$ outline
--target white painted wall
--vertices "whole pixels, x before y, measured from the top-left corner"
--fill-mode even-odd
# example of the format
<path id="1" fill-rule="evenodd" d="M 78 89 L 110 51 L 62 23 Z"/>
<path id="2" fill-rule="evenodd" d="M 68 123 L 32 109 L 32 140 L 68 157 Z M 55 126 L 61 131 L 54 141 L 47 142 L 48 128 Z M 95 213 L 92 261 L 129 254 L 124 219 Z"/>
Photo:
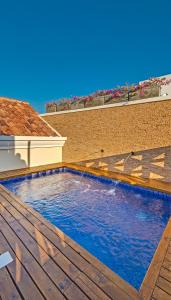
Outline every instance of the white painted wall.
<path id="1" fill-rule="evenodd" d="M 31 167 L 49 164 L 55 163 L 62 162 L 62 148 L 67 138 L 58 136 L 56 137 L 40 137 L 24 136 L 26 137 L 18 136 L 0 136 L 0 172 L 8 170 L 18 169 L 22 168 Z"/>
<path id="2" fill-rule="evenodd" d="M 163 95 L 167 96 L 171 96 L 171 81 L 168 85 L 164 86 L 161 87 L 161 96 L 165 96 Z M 171 80 L 171 74 L 169 74 L 167 75 L 161 76 L 161 78 L 165 77 L 167 80 Z"/>

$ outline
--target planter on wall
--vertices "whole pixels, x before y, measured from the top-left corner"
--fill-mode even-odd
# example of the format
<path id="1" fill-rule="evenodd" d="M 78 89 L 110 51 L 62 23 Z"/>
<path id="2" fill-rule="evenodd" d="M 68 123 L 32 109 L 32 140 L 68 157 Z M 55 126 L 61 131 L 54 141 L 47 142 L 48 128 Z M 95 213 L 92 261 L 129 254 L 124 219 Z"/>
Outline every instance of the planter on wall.
<path id="1" fill-rule="evenodd" d="M 71 106 L 71 110 L 81 109 L 84 108 L 84 103 L 80 103 L 74 102 L 76 103 L 72 103 Z"/>
<path id="2" fill-rule="evenodd" d="M 51 104 L 46 106 L 46 111 L 47 113 L 56 112 L 57 110 L 57 104 L 55 103 Z"/>
<path id="3" fill-rule="evenodd" d="M 104 105 L 104 96 L 100 96 L 96 97 L 91 101 L 86 102 L 85 107 L 91 107 Z"/>
<path id="4" fill-rule="evenodd" d="M 66 104 L 61 104 L 57 105 L 57 111 L 61 111 L 68 110 L 70 109 L 70 105 Z"/>
<path id="5" fill-rule="evenodd" d="M 158 86 L 154 86 L 152 87 L 150 86 L 134 92 L 130 92 L 129 95 L 129 100 L 128 97 L 128 93 L 123 94 L 123 95 L 118 97 L 112 98 L 112 94 L 104 95 L 101 96 L 99 95 L 90 98 L 89 101 L 83 100 L 75 101 L 70 104 L 70 102 L 62 102 L 58 104 L 57 103 L 53 103 L 49 105 L 46 106 L 46 112 L 48 113 L 60 111 L 81 109 L 91 107 L 113 104 L 121 102 L 137 100 L 151 98 L 160 96 L 160 87 Z"/>

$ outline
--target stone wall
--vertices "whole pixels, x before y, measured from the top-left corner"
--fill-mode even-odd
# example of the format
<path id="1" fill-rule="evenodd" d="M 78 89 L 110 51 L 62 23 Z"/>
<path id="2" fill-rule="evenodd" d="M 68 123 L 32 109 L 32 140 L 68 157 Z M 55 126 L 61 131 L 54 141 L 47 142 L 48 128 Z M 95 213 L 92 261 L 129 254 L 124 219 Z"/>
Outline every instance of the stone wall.
<path id="1" fill-rule="evenodd" d="M 114 165 L 116 161 L 119 165 L 119 160 L 125 159 L 132 151 L 141 155 L 149 162 L 151 157 L 160 155 L 160 148 L 167 149 L 167 159 L 164 163 L 165 168 L 171 159 L 170 151 L 171 139 L 171 99 L 152 100 L 149 101 L 145 101 L 140 103 L 134 103 L 127 105 L 121 105 L 109 107 L 92 109 L 73 112 L 44 115 L 44 119 L 49 122 L 49 124 L 59 131 L 62 136 L 67 136 L 67 141 L 63 149 L 63 161 L 70 162 L 92 161 L 97 160 L 93 167 L 106 167 L 104 166 L 97 166 L 101 160 L 101 164 L 110 162 L 110 170 Z M 127 173 L 130 173 L 129 167 L 126 167 Z M 138 170 L 134 170 L 134 175 L 138 174 Z M 137 164 L 134 164 L 135 168 L 139 168 Z M 123 172 L 121 166 L 119 171 Z M 134 156 L 134 163 L 136 160 Z M 154 149 L 156 149 L 156 155 Z"/>

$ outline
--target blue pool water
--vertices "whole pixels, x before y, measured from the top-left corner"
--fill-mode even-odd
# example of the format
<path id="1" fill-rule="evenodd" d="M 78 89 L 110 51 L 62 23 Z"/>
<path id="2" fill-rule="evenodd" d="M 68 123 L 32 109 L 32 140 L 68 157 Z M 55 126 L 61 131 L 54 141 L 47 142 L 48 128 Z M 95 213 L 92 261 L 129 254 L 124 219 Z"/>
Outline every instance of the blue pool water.
<path id="1" fill-rule="evenodd" d="M 67 169 L 62 169 L 56 173 L 45 176 L 39 176 L 44 174 L 36 174 L 32 176 L 14 179 L 3 182 L 4 186 L 12 191 L 46 218 L 72 238 L 124 279 L 134 286 L 135 288 L 139 288 L 155 251 L 164 229 L 171 214 L 171 196 L 146 190 L 142 188 L 135 187 L 119 182 L 94 177 L 89 175 L 83 176 L 77 172 Z"/>

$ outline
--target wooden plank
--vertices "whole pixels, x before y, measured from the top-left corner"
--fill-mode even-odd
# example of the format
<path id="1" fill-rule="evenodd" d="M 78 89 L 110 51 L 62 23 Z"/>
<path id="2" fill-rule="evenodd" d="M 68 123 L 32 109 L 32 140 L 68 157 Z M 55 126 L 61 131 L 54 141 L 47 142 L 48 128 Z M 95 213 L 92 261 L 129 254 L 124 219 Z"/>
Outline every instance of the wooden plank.
<path id="1" fill-rule="evenodd" d="M 92 266 L 91 266 L 86 270 L 86 274 L 88 274 L 90 279 L 95 283 L 110 297 L 113 299 L 131 300 L 129 299 L 131 299 L 130 295 L 125 292 L 128 292 L 121 289 L 118 289 L 118 288 L 113 282 L 108 280 L 108 278 L 103 275 L 103 273 L 96 269 Z"/>
<path id="2" fill-rule="evenodd" d="M 171 285 L 171 271 L 168 270 L 162 267 L 160 270 L 160 276 L 161 276 L 170 282 Z"/>
<path id="3" fill-rule="evenodd" d="M 15 220 L 11 225 L 11 227 L 12 229 L 22 242 L 32 255 L 38 262 L 42 267 L 49 259 L 49 257 L 47 254 L 41 247 L 28 233 L 22 226 L 20 223 Z M 7 222 L 7 219 L 6 220 Z"/>
<path id="4" fill-rule="evenodd" d="M 22 300 L 22 299 L 11 278 L 6 268 L 4 268 L 0 270 L 0 299 L 5 300 Z"/>
<path id="5" fill-rule="evenodd" d="M 171 298 L 171 296 L 164 291 L 158 287 L 156 286 L 154 289 L 153 295 L 154 299 L 159 300 L 170 300 Z"/>
<path id="6" fill-rule="evenodd" d="M 47 273 L 48 275 L 63 293 L 65 293 L 66 286 L 65 284 L 65 287 L 63 282 L 68 282 L 71 286 L 71 281 L 65 274 L 49 257 L 41 247 L 39 247 L 39 243 L 38 245 L 35 240 L 31 238 L 29 234 L 22 227 L 17 221 L 14 221 L 11 225 L 15 233 L 22 241 L 29 251 L 39 263 Z M 78 290 L 78 294 L 82 294 L 82 298 L 86 298 L 82 292 Z M 79 290 L 76 286 L 75 290 L 77 289 Z"/>
<path id="7" fill-rule="evenodd" d="M 37 222 L 37 224 L 34 223 L 34 224 L 39 231 L 43 233 L 47 238 L 48 235 L 48 239 L 56 246 L 56 248 L 63 252 L 66 256 L 80 268 L 80 270 L 84 270 L 85 268 L 89 266 L 89 263 L 85 260 L 76 252 L 70 247 L 53 232 L 46 226 L 42 223 L 41 222 Z M 13 214 L 13 213 L 18 216 L 19 214 L 19 219 L 21 219 L 21 223 L 23 224 L 22 215 L 16 212 L 15 208 L 11 206 L 8 206 L 8 210 Z M 20 230 L 24 230 L 19 226 L 19 224 L 15 222 L 13 224 L 13 228 L 18 227 L 18 233 L 21 234 L 20 231 Z M 25 234 L 22 234 L 26 242 L 26 244 L 28 240 L 31 245 L 32 243 L 29 239 L 29 237 L 26 232 Z M 28 220 L 31 221 L 30 218 L 31 217 L 27 215 Z M 16 205 L 19 210 L 20 208 L 20 206 L 15 204 L 15 207 Z M 11 217 L 9 216 L 7 215 L 7 217 Z M 23 213 L 23 208 L 22 211 Z M 59 250 L 58 253 L 59 255 Z"/>
<path id="8" fill-rule="evenodd" d="M 61 239 L 62 239 L 73 249 L 81 256 L 90 264 L 93 266 L 97 267 L 97 269 L 105 275 L 109 280 L 113 282 L 120 288 L 128 293 L 132 298 L 132 299 L 136 299 L 139 298 L 137 290 L 136 290 L 120 277 L 103 264 L 97 259 L 93 256 L 87 251 L 63 233 L 61 232 L 59 228 L 54 227 L 53 225 L 46 221 L 45 223 L 48 228 L 58 235 Z M 44 219 L 44 218 L 40 216 L 39 217 L 39 213 L 38 216 L 43 223 Z M 62 252 L 66 254 L 66 250 L 63 251 L 65 252 Z M 85 271 L 86 273 L 86 269 L 84 269 Z"/>
<path id="9" fill-rule="evenodd" d="M 166 254 L 165 259 L 169 261 L 170 263 L 171 261 L 171 254 L 167 253 Z"/>
<path id="10" fill-rule="evenodd" d="M 53 254 L 52 257 L 54 257 L 54 259 L 62 269 L 64 269 L 65 273 L 71 277 L 73 279 L 80 274 L 80 271 L 61 253 L 57 250 L 56 253 L 55 258 Z M 61 278 L 62 276 L 59 276 L 59 267 L 57 270 L 57 266 L 53 266 L 55 265 L 51 263 L 53 262 L 49 260 L 48 262 L 44 264 L 43 268 L 47 271 L 48 274 L 58 286 L 60 288 L 64 285 L 62 292 L 65 292 L 64 287 L 66 289 L 65 284 L 61 283 Z M 19 222 L 20 222 L 25 225 L 28 232 L 32 234 L 33 234 L 34 238 L 36 239 L 37 235 L 41 234 L 33 225 L 26 220 L 20 218 Z M 96 290 L 101 297 L 98 298 L 100 299 L 109 299 L 96 285 Z M 20 230 L 18 230 L 19 235 L 18 235 L 21 239 L 24 235 L 24 239 L 30 243 L 29 238 L 27 233 L 23 232 L 22 231 L 22 236 Z M 87 295 L 92 294 L 92 293 L 90 289 L 86 284 L 86 280 L 83 281 L 85 281 L 84 286 L 84 291 L 89 294 Z M 41 243 L 42 248 L 47 252 L 47 248 L 45 246 L 48 242 L 47 238 L 43 243 Z M 18 227 L 19 226 L 15 221 L 11 225 L 13 229 L 15 231 L 16 223 Z M 67 278 L 63 278 L 62 281 L 66 283 L 70 282 L 71 281 Z M 77 288 L 72 284 L 72 289 L 73 287 L 75 292 Z M 33 231 L 38 232 L 35 236 L 33 232 Z M 10 210 L 12 214 L 12 212 L 14 208 L 14 206 L 12 210 L 12 207 Z M 43 234 L 40 240 L 41 242 L 42 240 Z M 79 290 L 78 294 L 81 294 Z M 39 240 L 36 240 L 38 242 L 39 244 Z M 9 205 L 8 208 L 9 210 Z M 60 273 L 62 272 L 61 270 Z M 95 283 L 94 286 L 95 288 Z M 83 296 L 85 299 L 84 295 Z"/>
<path id="11" fill-rule="evenodd" d="M 163 234 L 156 251 L 153 257 L 152 261 L 146 274 L 142 284 L 140 288 L 140 295 L 142 298 L 147 300 L 151 298 L 153 291 L 155 287 L 156 282 L 159 275 L 160 269 L 163 263 L 165 256 L 166 255 L 169 243 L 169 238 L 171 235 L 171 217 L 165 229 Z"/>
<path id="12" fill-rule="evenodd" d="M 9 210 L 5 210 L 7 209 L 1 204 L 2 202 L 0 198 L 0 200 L 1 201 L 0 204 L 0 214 L 2 215 L 3 214 L 8 220 L 9 224 L 14 221 L 15 221 L 15 218 L 7 211 Z"/>
<path id="13" fill-rule="evenodd" d="M 107 295 L 98 288 L 96 284 L 89 279 L 84 273 L 80 273 L 80 274 L 75 280 L 80 287 L 81 287 L 83 291 L 87 292 L 87 289 L 89 289 L 89 294 L 90 298 L 94 300 L 98 300 L 101 299 L 106 300 L 110 299 Z"/>
<path id="14" fill-rule="evenodd" d="M 62 253 L 58 255 L 57 255 L 53 258 L 62 269 L 70 276 L 73 281 L 77 283 L 84 292 L 92 299 L 96 299 L 98 295 L 98 299 L 109 299 L 109 297 L 95 284 L 83 273 L 71 263 L 67 257 L 65 257 Z M 93 292 L 93 297 L 92 294 L 92 290 Z M 113 297 L 115 296 L 114 294 Z"/>
<path id="15" fill-rule="evenodd" d="M 171 271 L 171 260 L 169 260 L 165 257 L 164 261 L 162 266 L 169 271 Z M 171 259 L 171 256 L 170 257 Z"/>
<path id="16" fill-rule="evenodd" d="M 54 233 L 45 226 L 44 224 L 40 223 L 36 223 L 35 225 L 41 232 L 47 236 L 50 240 L 62 253 L 66 255 L 69 260 L 73 263 L 82 271 L 89 267 L 90 264 L 85 260 L 76 252 L 70 247 L 65 244 L 61 243 Z M 110 284 L 106 285 L 106 287 L 104 287 L 100 286 L 101 290 L 105 288 L 104 292 L 107 294 L 108 286 L 109 286 L 111 290 L 111 286 L 112 288 L 113 286 L 114 290 L 117 290 L 117 286 L 111 282 Z M 58 254 L 57 256 L 54 257 L 55 261 L 59 264 L 61 263 L 61 257 L 60 259 Z M 125 299 L 127 299 L 129 298 L 127 294 L 125 294 Z M 65 265 L 63 262 L 61 267 L 63 267 L 64 269 Z M 96 280 L 95 284 L 99 285 L 99 282 L 97 281 Z M 108 295 L 111 297 L 111 293 L 110 291 Z M 124 292 L 122 292 L 122 297 L 124 297 Z M 87 275 L 90 276 L 91 276 L 91 272 Z M 65 272 L 69 271 L 65 269 Z M 106 281 L 110 281 L 106 278 Z M 88 273 L 85 270 L 86 274 Z"/>
<path id="17" fill-rule="evenodd" d="M 85 299 L 83 300 L 87 300 L 88 298 L 77 285 L 73 282 L 71 280 L 51 259 L 50 261 L 45 264 L 43 268 L 44 268 L 49 275 L 53 281 L 64 294 L 66 297 L 67 295 L 67 299 L 74 299 L 73 296 L 74 291 L 77 294 L 78 300 Z M 69 293 L 68 294 L 68 289 L 71 292 Z M 88 295 L 88 292 L 87 293 Z"/>
<path id="18" fill-rule="evenodd" d="M 52 164 L 40 166 L 28 168 L 19 169 L 15 170 L 12 170 L 0 172 L 0 180 L 22 176 L 28 175 L 28 174 L 40 172 L 48 170 L 50 170 L 62 167 L 65 165 L 62 163 L 54 163 L 56 164 Z"/>
<path id="19" fill-rule="evenodd" d="M 163 290 L 171 296 L 171 282 L 170 282 L 164 278 L 160 276 L 159 276 L 157 280 L 156 286 L 157 286 L 161 289 Z"/>
<path id="20" fill-rule="evenodd" d="M 79 290 L 73 283 L 71 286 L 70 285 L 68 289 L 67 289 L 65 294 L 68 299 L 70 299 L 75 300 L 73 299 L 82 300 L 88 300 L 88 298 L 84 295 L 82 294 L 81 290 Z"/>
<path id="21" fill-rule="evenodd" d="M 75 293 L 77 291 L 78 296 L 79 294 L 80 299 L 85 299 L 87 298 L 82 291 L 78 288 L 76 284 L 73 284 L 73 282 L 66 275 L 50 258 L 45 256 L 45 251 L 39 247 L 39 243 L 38 245 L 35 240 L 33 240 L 24 228 L 16 221 L 14 221 L 11 225 L 13 230 L 22 241 L 27 248 L 32 254 L 35 258 L 42 266 L 43 268 L 51 279 L 57 286 L 61 291 L 63 293 L 68 295 L 68 290 L 67 292 L 65 291 L 69 288 L 70 284 Z M 88 288 L 87 288 L 86 292 L 89 293 Z M 73 268 L 70 269 L 73 271 Z M 11 208 L 11 212 L 12 214 L 12 210 Z M 42 257 L 43 254 L 43 259 Z"/>
<path id="22" fill-rule="evenodd" d="M 8 244 L 1 232 L 0 233 L 0 253 L 2 253 L 6 251 L 9 251 L 13 259 L 13 263 L 12 261 L 6 268 L 8 271 L 15 284 L 25 300 L 31 300 L 29 299 L 36 300 L 43 300 L 44 298 L 41 293 L 28 274 Z"/>
<path id="23" fill-rule="evenodd" d="M 3 234 L 6 238 L 16 256 L 23 265 L 35 283 L 40 289 L 45 298 L 52 300 L 57 299 L 62 300 L 60 299 L 64 300 L 64 298 L 60 291 L 56 288 L 55 284 L 51 281 L 49 277 L 37 262 L 31 254 L 26 248 L 21 241 L 15 234 L 13 231 L 4 219 L 0 216 L 0 222 L 1 230 Z"/>
<path id="24" fill-rule="evenodd" d="M 77 261 L 77 268 L 79 263 L 79 267 L 82 271 L 86 268 L 90 266 L 88 265 L 93 262 L 94 263 L 95 261 L 98 267 L 100 266 L 102 271 L 105 270 L 106 276 L 109 280 L 114 281 L 116 280 L 116 285 L 124 291 L 126 290 L 126 293 L 130 295 L 133 299 L 137 299 L 138 297 L 138 292 L 131 286 L 110 270 L 90 254 L 85 250 L 73 241 L 63 233 L 57 228 L 56 228 L 51 224 L 45 220 L 42 216 L 32 209 L 31 209 L 20 201 L 20 200 L 9 193 L 8 194 L 8 198 L 5 194 L 5 198 L 6 196 L 10 202 L 12 201 L 9 196 L 10 195 L 13 199 L 14 197 L 16 201 L 12 203 L 19 210 L 21 205 L 22 207 L 22 212 L 25 216 L 26 215 L 23 209 L 23 208 L 33 213 L 35 217 L 39 219 L 42 222 L 40 223 L 35 222 L 34 224 L 37 229 L 43 234 L 48 237 L 49 240 L 61 251 L 75 264 Z M 69 244 L 68 241 L 72 241 L 70 242 L 73 247 L 76 245 L 77 251 L 73 251 L 72 247 L 68 247 Z M 84 257 L 81 258 L 80 251 L 80 250 L 84 252 L 87 256 L 85 255 L 87 259 L 86 261 Z M 27 219 L 29 220 L 30 219 L 30 215 L 27 214 Z M 92 258 L 92 262 L 88 262 L 88 261 L 90 257 Z M 57 237 L 57 233 L 59 237 L 58 239 Z M 66 239 L 68 244 L 67 246 L 66 241 Z M 76 259 L 78 258 L 79 260 Z"/>

